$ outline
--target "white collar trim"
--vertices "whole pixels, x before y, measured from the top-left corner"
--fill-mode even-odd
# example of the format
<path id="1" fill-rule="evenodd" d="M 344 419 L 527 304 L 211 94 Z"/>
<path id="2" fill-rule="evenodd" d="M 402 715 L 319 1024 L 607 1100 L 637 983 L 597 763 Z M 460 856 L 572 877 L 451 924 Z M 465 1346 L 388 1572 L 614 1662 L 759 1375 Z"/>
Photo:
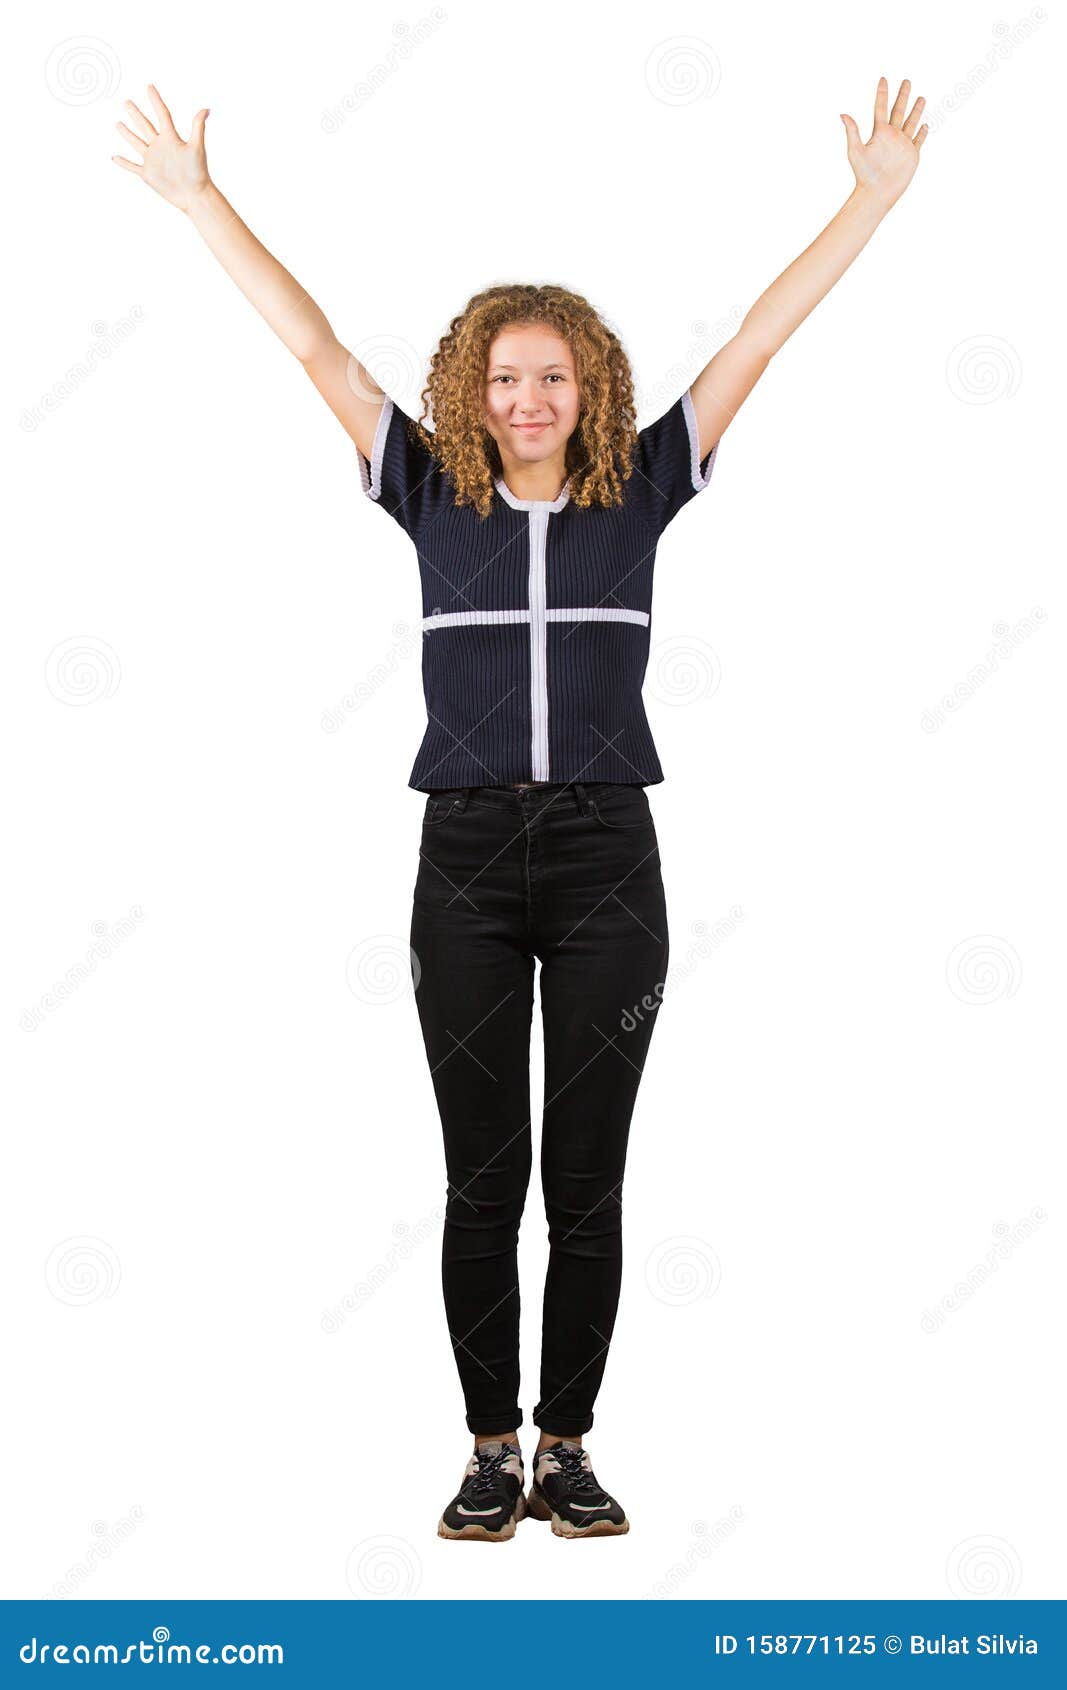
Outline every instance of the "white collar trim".
<path id="1" fill-rule="evenodd" d="M 570 483 L 568 479 L 559 495 L 554 501 L 540 500 L 524 500 L 515 496 L 502 477 L 497 477 L 494 484 L 499 494 L 511 508 L 518 510 L 535 511 L 543 510 L 552 513 L 562 510 L 570 498 Z"/>

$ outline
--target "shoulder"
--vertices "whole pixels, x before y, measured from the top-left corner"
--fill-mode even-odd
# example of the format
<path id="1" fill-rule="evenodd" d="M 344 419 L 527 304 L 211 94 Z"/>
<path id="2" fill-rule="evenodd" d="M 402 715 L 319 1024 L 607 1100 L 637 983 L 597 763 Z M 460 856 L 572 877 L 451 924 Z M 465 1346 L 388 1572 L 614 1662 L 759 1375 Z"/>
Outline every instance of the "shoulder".
<path id="1" fill-rule="evenodd" d="M 638 431 L 631 459 L 631 475 L 627 483 L 630 499 L 637 512 L 661 531 L 690 499 L 709 485 L 718 448 L 713 448 L 702 462 L 699 457 L 699 432 L 691 394 L 688 388 L 652 421 Z"/>
<path id="2" fill-rule="evenodd" d="M 380 505 L 413 536 L 427 514 L 454 495 L 454 489 L 433 449 L 431 436 L 394 398 L 387 396 L 382 405 L 369 458 L 356 447 L 362 489 L 371 500 Z"/>

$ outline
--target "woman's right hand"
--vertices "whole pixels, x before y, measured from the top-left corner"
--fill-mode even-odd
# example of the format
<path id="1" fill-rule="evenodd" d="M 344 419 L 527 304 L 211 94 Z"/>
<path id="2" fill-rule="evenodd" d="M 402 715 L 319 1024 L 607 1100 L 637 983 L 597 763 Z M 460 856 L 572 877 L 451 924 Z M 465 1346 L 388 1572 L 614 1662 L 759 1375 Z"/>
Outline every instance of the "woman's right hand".
<path id="1" fill-rule="evenodd" d="M 205 108 L 193 118 L 188 142 L 182 140 L 156 87 L 147 85 L 156 120 L 155 124 L 129 99 L 125 103 L 135 129 L 118 122 L 119 132 L 144 155 L 140 163 L 112 154 L 115 163 L 138 174 L 147 185 L 185 213 L 214 256 L 282 342 L 307 369 L 347 428 L 355 421 L 354 437 L 369 459 L 384 394 L 338 342 L 325 315 L 303 287 L 250 230 L 209 177 L 204 142 Z"/>
<path id="2" fill-rule="evenodd" d="M 159 125 L 158 130 L 130 99 L 124 103 L 142 131 L 137 133 L 120 121 L 115 126 L 132 145 L 144 154 L 143 161 L 137 164 L 120 155 L 112 155 L 115 164 L 137 173 L 145 183 L 170 203 L 187 212 L 192 202 L 210 183 L 204 141 L 204 130 L 208 109 L 201 109 L 193 119 L 189 140 L 185 143 L 178 134 L 169 111 L 154 85 L 149 84 L 148 90 Z"/>

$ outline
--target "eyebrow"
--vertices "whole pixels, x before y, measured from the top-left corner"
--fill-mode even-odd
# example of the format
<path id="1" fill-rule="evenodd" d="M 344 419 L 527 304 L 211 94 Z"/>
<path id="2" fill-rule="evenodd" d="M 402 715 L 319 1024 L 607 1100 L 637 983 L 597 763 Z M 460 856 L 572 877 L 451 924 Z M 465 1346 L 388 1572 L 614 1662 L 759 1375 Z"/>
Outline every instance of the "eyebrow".
<path id="1" fill-rule="evenodd" d="M 512 371 L 518 367 L 507 364 L 494 363 L 489 367 L 494 370 Z M 550 363 L 542 367 L 542 373 L 555 369 L 565 370 L 567 367 L 560 363 Z"/>

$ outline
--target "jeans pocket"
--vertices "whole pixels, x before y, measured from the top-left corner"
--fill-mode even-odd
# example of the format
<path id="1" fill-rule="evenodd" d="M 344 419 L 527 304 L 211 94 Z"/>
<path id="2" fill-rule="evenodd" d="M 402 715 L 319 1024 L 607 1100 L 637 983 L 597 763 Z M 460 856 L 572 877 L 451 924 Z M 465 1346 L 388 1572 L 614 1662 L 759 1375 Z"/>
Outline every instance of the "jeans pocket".
<path id="1" fill-rule="evenodd" d="M 649 801 L 643 788 L 633 787 L 620 787 L 589 797 L 590 810 L 601 827 L 611 832 L 636 832 L 642 829 L 653 829 L 653 821 Z"/>
<path id="2" fill-rule="evenodd" d="M 439 826 L 449 818 L 454 812 L 458 799 L 454 797 L 432 797 L 428 799 L 424 813 L 423 822 L 424 827 L 432 827 Z"/>

